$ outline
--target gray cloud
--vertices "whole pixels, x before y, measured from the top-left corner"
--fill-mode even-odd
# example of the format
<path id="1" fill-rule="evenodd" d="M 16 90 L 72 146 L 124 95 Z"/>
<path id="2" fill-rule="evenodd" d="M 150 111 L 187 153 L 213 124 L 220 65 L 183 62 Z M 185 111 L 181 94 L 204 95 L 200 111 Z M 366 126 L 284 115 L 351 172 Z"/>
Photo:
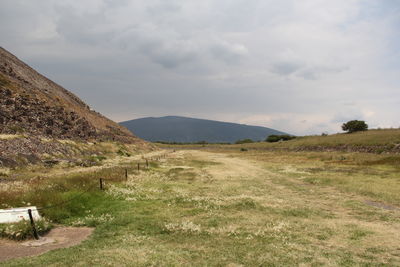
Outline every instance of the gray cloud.
<path id="1" fill-rule="evenodd" d="M 151 0 L 147 1 L 131 0 L 66 1 L 46 0 L 36 1 L 4 0 L 0 2 L 0 44 L 49 77 L 79 95 L 94 108 L 118 121 L 142 116 L 185 115 L 268 126 L 297 134 L 340 131 L 340 124 L 349 119 L 364 119 L 375 127 L 398 126 L 398 108 L 400 96 L 400 65 L 394 60 L 400 40 L 398 32 L 400 12 L 391 2 L 376 3 L 372 0 L 302 1 L 286 1 L 204 0 Z"/>
<path id="2" fill-rule="evenodd" d="M 170 15 L 171 13 L 175 13 L 181 11 L 181 6 L 171 1 L 159 1 L 158 3 L 150 6 L 146 7 L 146 11 L 151 15 L 157 17 L 164 15 Z"/>
<path id="3" fill-rule="evenodd" d="M 345 113 L 337 113 L 331 121 L 331 122 L 336 123 L 343 123 L 352 120 L 365 120 L 365 115 L 358 111 L 351 111 L 353 112 Z"/>
<path id="4" fill-rule="evenodd" d="M 283 76 L 289 75 L 301 69 L 302 67 L 302 65 L 298 63 L 290 62 L 282 62 L 278 63 L 275 63 L 272 68 L 272 72 L 273 72 L 280 75 L 285 75 Z"/>
<path id="5" fill-rule="evenodd" d="M 247 55 L 248 51 L 246 47 L 242 45 L 238 44 L 231 44 L 220 42 L 222 43 L 215 43 L 210 46 L 210 51 L 213 57 L 218 60 L 222 60 L 224 62 L 228 64 L 234 64 L 239 62 L 243 57 Z"/>

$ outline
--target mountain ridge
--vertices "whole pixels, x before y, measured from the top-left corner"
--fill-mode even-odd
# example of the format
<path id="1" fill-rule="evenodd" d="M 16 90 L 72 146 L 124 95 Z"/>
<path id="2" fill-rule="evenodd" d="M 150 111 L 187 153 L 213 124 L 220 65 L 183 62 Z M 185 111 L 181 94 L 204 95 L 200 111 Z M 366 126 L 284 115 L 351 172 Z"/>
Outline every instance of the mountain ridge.
<path id="1" fill-rule="evenodd" d="M 259 141 L 263 140 L 268 136 L 274 134 L 286 134 L 286 133 L 266 127 L 242 124 L 205 119 L 193 118 L 181 116 L 165 116 L 161 117 L 148 117 L 125 121 L 119 123 L 135 133 L 139 137 L 149 141 L 156 142 L 156 141 L 189 143 L 194 142 L 205 141 L 213 143 L 233 143 L 240 139 L 251 139 L 255 141 Z"/>

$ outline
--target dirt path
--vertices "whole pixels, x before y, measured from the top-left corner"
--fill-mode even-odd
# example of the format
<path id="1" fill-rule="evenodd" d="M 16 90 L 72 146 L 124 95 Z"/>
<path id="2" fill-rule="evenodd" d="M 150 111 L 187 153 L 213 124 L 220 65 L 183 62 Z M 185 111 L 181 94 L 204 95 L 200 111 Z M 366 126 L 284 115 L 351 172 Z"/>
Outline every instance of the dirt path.
<path id="1" fill-rule="evenodd" d="M 219 162 L 218 165 L 207 166 L 206 171 L 212 175 L 219 188 L 222 197 L 225 189 L 233 190 L 237 194 L 233 199 L 242 198 L 251 199 L 265 207 L 293 210 L 325 214 L 309 223 L 319 223 L 340 231 L 350 225 L 354 225 L 375 234 L 368 236 L 365 240 L 371 247 L 375 244 L 379 244 L 392 247 L 395 254 L 400 250 L 400 246 L 398 242 L 400 238 L 400 225 L 396 218 L 400 218 L 400 210 L 383 208 L 377 205 L 364 204 L 371 200 L 363 196 L 342 192 L 333 187 L 305 184 L 299 177 L 301 173 L 296 177 L 293 173 L 272 171 L 265 167 L 262 162 L 248 159 L 235 157 L 228 154 L 199 151 L 187 151 L 183 153 L 198 160 Z M 379 217 L 390 216 L 390 221 L 382 222 Z M 338 240 L 331 238 L 332 246 L 337 245 Z M 349 205 L 349 203 L 359 203 L 354 206 Z M 304 220 L 310 220 L 305 216 Z"/>
<path id="2" fill-rule="evenodd" d="M 42 241 L 44 243 L 40 245 L 41 240 L 37 241 L 30 240 L 28 241 L 20 242 L 3 239 L 0 239 L 0 262 L 6 261 L 11 259 L 32 256 L 37 256 L 52 250 L 74 246 L 79 244 L 90 236 L 94 229 L 86 227 L 59 227 L 52 230 L 46 235 Z M 49 240 L 49 243 L 45 242 Z"/>

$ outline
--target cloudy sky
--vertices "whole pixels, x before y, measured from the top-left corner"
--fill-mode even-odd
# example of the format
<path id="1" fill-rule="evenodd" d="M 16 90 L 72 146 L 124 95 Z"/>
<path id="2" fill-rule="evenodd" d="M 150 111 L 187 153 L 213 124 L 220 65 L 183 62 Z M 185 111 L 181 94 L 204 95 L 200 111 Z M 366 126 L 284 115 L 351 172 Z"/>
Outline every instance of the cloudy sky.
<path id="1" fill-rule="evenodd" d="M 117 121 L 149 116 L 180 115 L 266 126 L 298 135 L 340 132 L 341 123 L 353 119 L 363 119 L 372 127 L 400 127 L 400 0 L 158 0 L 0 0 L 0 45 L 16 55 L 40 72 L 75 93 L 96 110 Z"/>

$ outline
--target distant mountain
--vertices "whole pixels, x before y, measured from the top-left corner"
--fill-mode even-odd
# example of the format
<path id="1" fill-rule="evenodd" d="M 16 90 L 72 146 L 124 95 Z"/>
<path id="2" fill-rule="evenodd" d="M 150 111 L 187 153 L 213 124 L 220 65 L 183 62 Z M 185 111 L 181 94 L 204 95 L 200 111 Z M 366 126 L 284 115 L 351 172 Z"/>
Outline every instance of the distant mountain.
<path id="1" fill-rule="evenodd" d="M 266 136 L 277 134 L 287 134 L 267 127 L 254 126 L 209 120 L 175 116 L 167 116 L 156 118 L 152 117 L 142 118 L 119 123 L 124 126 L 141 138 L 149 141 L 184 142 L 193 142 L 206 141 L 212 143 L 222 143 L 226 142 L 233 143 L 241 139 L 251 139 L 255 141 L 265 140 Z"/>

